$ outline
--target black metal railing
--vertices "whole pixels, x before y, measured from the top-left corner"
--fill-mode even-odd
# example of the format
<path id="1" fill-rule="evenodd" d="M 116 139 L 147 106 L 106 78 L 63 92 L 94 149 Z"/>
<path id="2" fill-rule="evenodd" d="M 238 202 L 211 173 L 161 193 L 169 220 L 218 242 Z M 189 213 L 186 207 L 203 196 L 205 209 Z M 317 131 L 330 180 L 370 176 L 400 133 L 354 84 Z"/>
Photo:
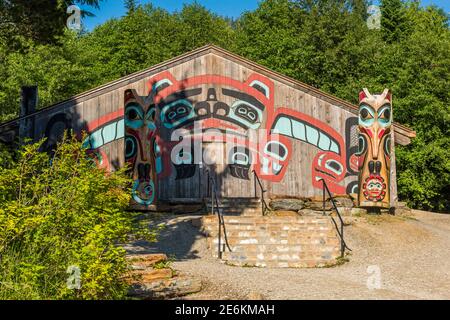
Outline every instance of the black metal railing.
<path id="1" fill-rule="evenodd" d="M 220 203 L 218 195 L 217 185 L 216 181 L 208 169 L 206 169 L 208 185 L 208 196 L 210 196 L 211 206 L 211 214 L 216 213 L 218 218 L 218 258 L 222 260 L 222 229 L 226 246 L 230 252 L 232 251 L 230 247 L 228 242 L 226 230 L 225 223 L 222 210 L 220 210 Z"/>
<path id="2" fill-rule="evenodd" d="M 258 198 L 257 193 L 257 184 L 259 185 L 261 197 L 261 201 L 262 215 L 264 216 L 267 210 L 270 210 L 265 200 L 264 195 L 264 194 L 268 191 L 264 189 L 262 184 L 255 170 L 253 170 L 254 178 L 254 197 L 257 198 Z"/>
<path id="3" fill-rule="evenodd" d="M 339 227 L 336 221 L 331 215 L 332 214 L 329 215 L 335 227 L 340 238 L 341 253 L 341 257 L 343 257 L 345 253 L 345 249 L 352 251 L 347 245 L 345 242 L 344 237 L 344 222 L 340 213 L 338 209 L 335 201 L 324 179 L 320 179 L 319 181 L 322 181 L 323 187 L 323 215 L 326 215 L 325 211 L 326 205 L 326 197 L 325 193 L 327 192 L 330 200 L 336 212 L 337 217 L 338 217 L 340 222 L 340 226 Z"/>

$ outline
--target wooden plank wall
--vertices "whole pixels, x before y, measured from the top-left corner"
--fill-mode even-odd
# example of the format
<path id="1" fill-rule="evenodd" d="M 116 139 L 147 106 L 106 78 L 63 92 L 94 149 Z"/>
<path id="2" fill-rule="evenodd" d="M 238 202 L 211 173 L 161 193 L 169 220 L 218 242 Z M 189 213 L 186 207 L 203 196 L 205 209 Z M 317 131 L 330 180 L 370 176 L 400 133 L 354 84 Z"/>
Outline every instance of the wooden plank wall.
<path id="1" fill-rule="evenodd" d="M 243 82 L 254 72 L 253 67 L 246 66 L 227 59 L 217 54 L 209 53 L 187 58 L 175 65 L 163 67 L 135 81 L 129 81 L 112 89 L 101 90 L 92 97 L 83 101 L 71 101 L 42 113 L 37 116 L 36 137 L 44 136 L 47 128 L 48 122 L 55 114 L 64 113 L 71 119 L 72 127 L 77 131 L 84 129 L 88 123 L 92 123 L 104 116 L 123 108 L 124 92 L 128 88 L 135 89 L 142 97 L 147 95 L 147 82 L 156 74 L 164 70 L 169 71 L 178 81 L 195 76 L 210 75 L 221 75 Z M 345 123 L 348 118 L 356 116 L 349 111 L 334 105 L 320 98 L 277 80 L 272 80 L 274 84 L 274 108 L 286 107 L 312 116 L 336 130 L 345 141 Z M 321 190 L 312 186 L 312 161 L 318 152 L 318 148 L 304 142 L 292 139 L 292 156 L 283 180 L 278 183 L 264 182 L 266 188 L 272 196 L 281 195 L 310 197 L 321 195 Z M 206 176 L 197 168 L 196 173 L 191 179 L 175 180 L 175 173 L 172 167 L 172 173 L 170 177 L 159 180 L 158 185 L 158 197 L 162 199 L 185 198 L 198 198 L 206 195 Z M 243 196 L 253 197 L 254 193 L 253 188 L 253 176 L 248 181 L 235 178 L 228 174 L 226 168 L 220 176 L 221 195 L 230 197 Z M 115 167 L 124 165 L 124 140 L 123 138 L 101 147 Z M 343 186 L 357 177 L 351 177 L 342 182 Z M 205 89 L 212 87 L 219 89 L 217 85 L 201 86 Z"/>

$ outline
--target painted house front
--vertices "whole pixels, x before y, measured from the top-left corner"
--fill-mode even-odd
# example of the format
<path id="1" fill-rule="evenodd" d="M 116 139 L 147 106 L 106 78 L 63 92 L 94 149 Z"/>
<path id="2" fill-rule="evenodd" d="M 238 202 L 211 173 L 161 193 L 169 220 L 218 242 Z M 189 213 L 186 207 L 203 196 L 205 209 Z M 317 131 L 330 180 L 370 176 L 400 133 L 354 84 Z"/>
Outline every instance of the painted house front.
<path id="1" fill-rule="evenodd" d="M 214 46 L 207 46 L 89 91 L 57 104 L 27 115 L 26 120 L 14 120 L 0 126 L 0 141 L 13 141 L 25 125 L 29 135 L 35 139 L 47 137 L 45 149 L 52 150 L 65 128 L 80 133 L 85 130 L 89 136 L 84 142 L 90 153 L 97 159 L 100 166 L 110 171 L 129 163 L 133 180 L 133 206 L 140 209 L 151 208 L 157 202 L 202 200 L 208 193 L 208 172 L 215 177 L 221 197 L 253 197 L 256 176 L 261 180 L 270 197 L 313 197 L 322 195 L 322 178 L 334 194 L 354 194 L 358 192 L 358 107 Z M 416 133 L 394 122 L 391 138 L 397 144 L 407 145 Z M 396 200 L 395 157 L 391 159 L 391 198 Z"/>

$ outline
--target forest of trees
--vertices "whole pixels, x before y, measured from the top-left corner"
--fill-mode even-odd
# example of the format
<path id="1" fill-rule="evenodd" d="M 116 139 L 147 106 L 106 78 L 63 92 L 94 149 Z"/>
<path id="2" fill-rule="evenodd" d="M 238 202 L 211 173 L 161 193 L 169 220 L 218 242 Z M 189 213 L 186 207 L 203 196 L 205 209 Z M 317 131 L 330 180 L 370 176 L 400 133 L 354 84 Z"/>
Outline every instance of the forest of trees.
<path id="1" fill-rule="evenodd" d="M 262 0 L 257 9 L 243 14 L 236 20 L 214 14 L 198 4 L 185 5 L 181 11 L 172 13 L 150 5 L 140 5 L 135 1 L 123 1 L 128 10 L 124 17 L 110 20 L 91 31 L 76 33 L 65 29 L 67 0 L 36 0 L 32 9 L 22 0 L 0 1 L 0 122 L 17 117 L 21 85 L 39 85 L 39 107 L 43 107 L 209 43 L 215 44 L 270 68 L 357 104 L 359 90 L 365 86 L 372 92 L 380 92 L 386 87 L 392 89 L 395 120 L 417 131 L 417 137 L 409 146 L 397 148 L 397 160 L 399 197 L 414 207 L 448 212 L 450 208 L 450 152 L 449 117 L 450 33 L 447 14 L 437 7 L 422 7 L 418 1 L 381 0 L 381 29 L 370 30 L 366 24 L 368 0 Z M 96 6 L 102 1 L 93 0 L 76 2 Z"/>

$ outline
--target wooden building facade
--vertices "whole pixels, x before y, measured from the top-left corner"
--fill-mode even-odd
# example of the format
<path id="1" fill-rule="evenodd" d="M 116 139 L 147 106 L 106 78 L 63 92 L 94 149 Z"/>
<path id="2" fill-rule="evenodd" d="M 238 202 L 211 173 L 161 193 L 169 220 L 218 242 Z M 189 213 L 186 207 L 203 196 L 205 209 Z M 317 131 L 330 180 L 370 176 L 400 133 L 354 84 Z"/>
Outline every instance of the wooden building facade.
<path id="1" fill-rule="evenodd" d="M 217 47 L 209 45 L 76 96 L 68 100 L 28 114 L 21 120 L 14 120 L 0 127 L 0 141 L 12 141 L 24 128 L 28 135 L 36 139 L 47 136 L 46 150 L 53 148 L 65 129 L 73 129 L 76 133 L 87 132 L 86 147 L 98 159 L 99 165 L 109 170 L 123 166 L 127 162 L 131 165 L 134 182 L 133 197 L 134 204 L 144 208 L 158 201 L 203 199 L 207 193 L 207 174 L 214 174 L 222 197 L 254 197 L 255 174 L 262 181 L 270 196 L 312 197 L 322 195 L 322 182 L 318 179 L 324 179 L 332 192 L 336 194 L 356 193 L 358 186 L 358 107 L 307 85 L 270 70 Z M 416 134 L 411 130 L 395 122 L 392 139 L 397 144 L 407 145 Z M 395 157 L 392 174 L 395 181 Z M 396 184 L 393 180 L 390 187 L 395 189 Z M 391 193 L 396 199 L 396 189 Z"/>

